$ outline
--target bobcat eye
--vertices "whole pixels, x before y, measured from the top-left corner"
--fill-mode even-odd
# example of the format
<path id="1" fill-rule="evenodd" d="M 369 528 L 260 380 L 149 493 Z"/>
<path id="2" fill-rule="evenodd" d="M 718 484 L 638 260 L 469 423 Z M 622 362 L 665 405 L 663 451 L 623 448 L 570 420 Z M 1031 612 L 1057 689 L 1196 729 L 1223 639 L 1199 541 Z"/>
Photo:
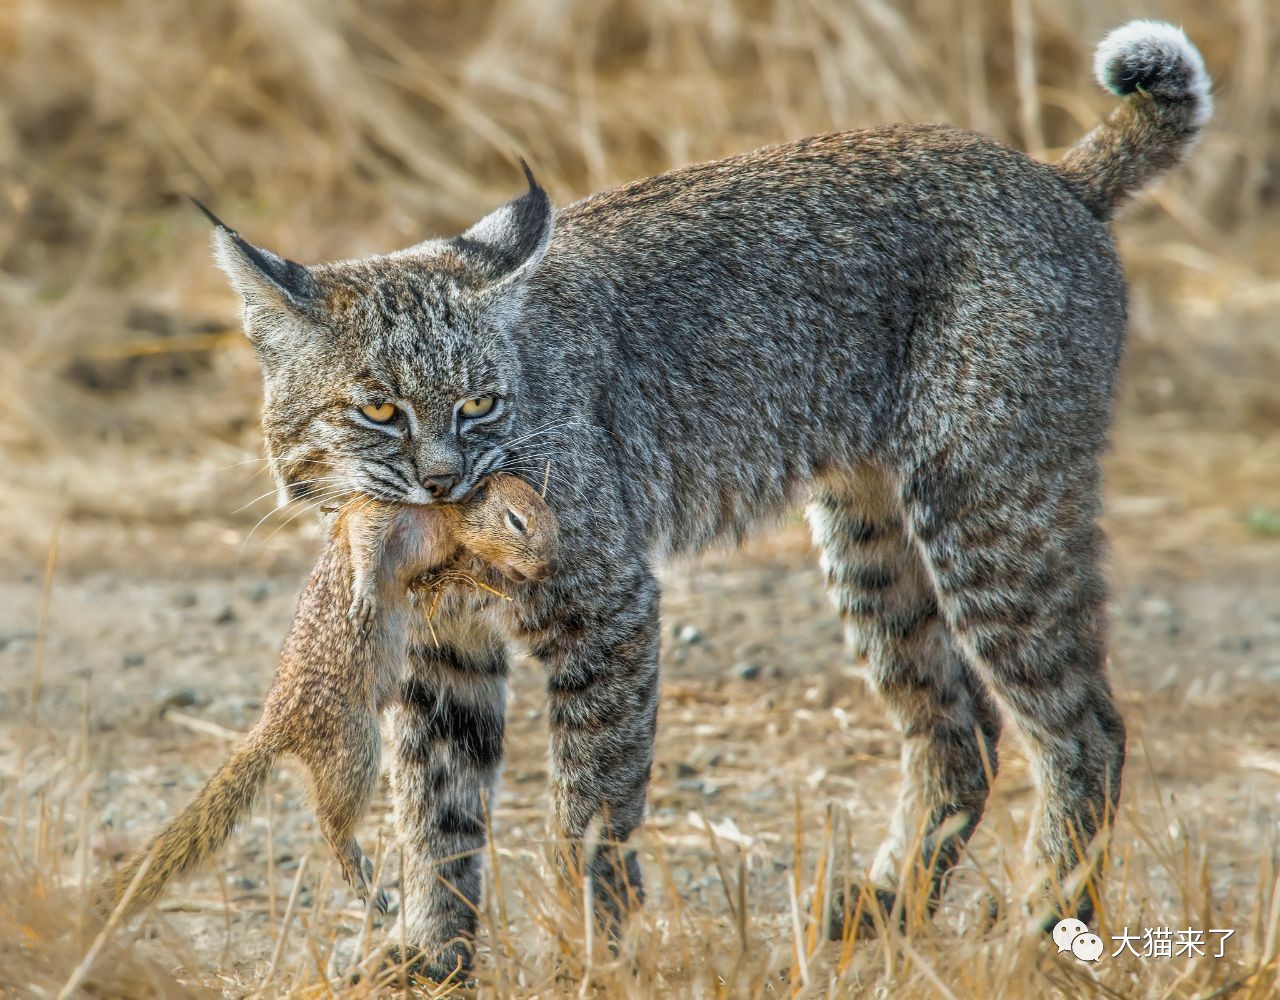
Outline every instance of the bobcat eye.
<path id="1" fill-rule="evenodd" d="M 459 408 L 462 416 L 466 418 L 475 418 L 487 415 L 493 408 L 496 399 L 491 396 L 482 396 L 464 400 Z"/>
<path id="2" fill-rule="evenodd" d="M 365 405 L 360 408 L 363 415 L 376 423 L 386 423 L 393 419 L 397 412 L 397 408 L 392 404 L 385 402 L 375 405 Z"/>

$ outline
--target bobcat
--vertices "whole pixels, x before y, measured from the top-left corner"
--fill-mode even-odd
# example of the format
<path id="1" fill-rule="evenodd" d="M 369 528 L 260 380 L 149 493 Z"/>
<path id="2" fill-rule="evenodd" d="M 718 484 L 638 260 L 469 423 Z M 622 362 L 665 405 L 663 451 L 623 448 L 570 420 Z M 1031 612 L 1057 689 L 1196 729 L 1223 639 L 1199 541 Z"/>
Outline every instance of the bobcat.
<path id="1" fill-rule="evenodd" d="M 1027 735 L 1041 798 L 1032 838 L 1059 911 L 1088 919 L 1096 890 L 1081 875 L 1084 848 L 1109 825 L 1119 793 L 1126 734 L 1106 677 L 1106 590 L 1100 563 L 1100 471 L 1125 328 L 1126 289 L 1108 223 L 1118 205 L 1186 155 L 1212 112 L 1208 78 L 1198 52 L 1175 27 L 1136 21 L 1110 34 L 1097 49 L 1097 78 L 1122 100 L 1107 119 L 1051 165 L 954 127 L 903 124 L 811 137 L 642 179 L 556 210 L 525 166 L 529 191 L 463 233 L 369 259 L 303 266 L 248 243 L 214 217 L 215 256 L 244 300 L 244 325 L 265 375 L 265 446 L 283 497 L 303 501 L 333 489 L 413 506 L 460 500 L 497 471 L 536 477 L 551 462 L 549 501 L 562 524 L 562 573 L 509 603 L 460 606 L 440 625 L 440 645 L 415 644 L 395 703 L 394 789 L 406 856 L 405 927 L 423 975 L 438 976 L 470 961 L 485 827 L 479 822 L 500 764 L 509 642 L 527 647 L 547 669 L 555 832 L 578 844 L 595 823 L 604 831 L 584 859 L 599 918 L 610 928 L 644 895 L 629 838 L 644 814 L 658 703 L 659 593 L 653 567 L 665 557 L 730 540 L 805 498 L 834 601 L 903 737 L 903 787 L 889 836 L 870 867 L 871 903 L 890 915 L 901 873 L 922 868 L 932 901 L 983 813 L 1004 716 Z M 847 900 L 830 915 L 833 936 L 880 921 L 849 921 Z"/>
<path id="2" fill-rule="evenodd" d="M 486 565 L 513 583 L 544 580 L 554 571 L 558 523 L 537 492 L 521 479 L 499 473 L 464 504 L 414 508 L 361 499 L 342 507 L 331 528 L 330 539 L 305 588 L 259 723 L 185 810 L 110 880 L 100 895 L 105 908 L 117 906 L 148 858 L 149 864 L 128 902 L 131 912 L 156 899 L 172 879 L 189 872 L 219 848 L 253 804 L 280 754 L 297 753 L 312 775 L 318 822 L 350 885 L 366 899 L 371 890 L 372 865 L 354 838 L 354 829 L 366 811 L 378 778 L 381 753 L 379 715 L 392 697 L 399 695 L 407 648 L 429 641 L 421 615 L 412 615 L 407 591 L 424 574 L 436 579 L 443 568 L 462 565 L 483 575 Z M 376 903 L 385 910 L 385 896 L 379 891 Z"/>

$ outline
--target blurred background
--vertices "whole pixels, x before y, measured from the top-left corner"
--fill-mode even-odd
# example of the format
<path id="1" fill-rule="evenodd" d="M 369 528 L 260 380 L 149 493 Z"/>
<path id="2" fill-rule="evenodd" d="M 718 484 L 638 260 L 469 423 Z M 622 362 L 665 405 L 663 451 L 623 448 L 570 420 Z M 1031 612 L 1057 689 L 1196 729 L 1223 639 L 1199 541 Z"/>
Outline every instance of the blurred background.
<path id="1" fill-rule="evenodd" d="M 592 953 L 571 900 L 555 898 L 541 872 L 547 804 L 542 672 L 522 659 L 513 671 L 506 771 L 494 812 L 496 867 L 482 930 L 482 978 L 500 996 L 598 996 L 707 996 L 842 995 L 1274 997 L 1280 966 L 1280 390 L 1280 4 L 1268 0 L 328 0 L 0 0 L 0 804 L 0 995 L 71 995 L 75 981 L 103 996 L 278 995 L 287 988 L 331 991 L 322 971 L 328 949 L 365 919 L 330 867 L 298 775 L 280 776 L 216 865 L 172 892 L 148 919 L 98 942 L 86 888 L 181 808 L 255 719 L 317 541 L 306 511 L 278 511 L 260 455 L 257 363 L 238 328 L 239 306 L 210 260 L 208 225 L 187 199 L 196 195 L 251 239 L 301 261 L 365 255 L 456 232 L 523 189 L 521 154 L 559 203 L 665 168 L 815 132 L 897 120 L 953 122 L 1053 159 L 1114 105 L 1091 78 L 1092 48 L 1107 30 L 1135 16 L 1180 22 L 1202 51 L 1215 82 L 1216 114 L 1190 162 L 1124 212 L 1114 225 L 1131 284 L 1131 328 L 1108 472 L 1107 525 L 1113 544 L 1112 680 L 1130 728 L 1130 765 L 1100 932 L 1142 926 L 1238 928 L 1225 959 L 1110 959 L 1096 971 L 1051 953 L 1011 917 L 1004 933 L 974 928 L 980 895 L 1012 893 L 1035 785 L 1011 733 L 990 809 L 932 933 L 824 951 L 816 917 L 832 874 L 862 871 L 886 827 L 897 787 L 899 738 L 843 643 L 800 521 L 666 573 L 662 719 L 642 850 L 653 896 L 618 957 Z M 361 837 L 395 871 L 386 795 L 379 795 Z"/>
<path id="2" fill-rule="evenodd" d="M 1212 543 L 1263 543 L 1280 534 L 1280 16 L 1273 0 L 1008 0 L 964 3 L 957 0 L 295 0 L 12 0 L 0 6 L 0 462 L 5 506 L 3 559 L 28 567 L 41 562 L 58 509 L 66 513 L 62 558 L 72 563 L 131 558 L 142 543 L 148 558 L 266 558 L 295 528 L 239 552 L 247 528 L 270 510 L 271 497 L 236 510 L 270 486 L 255 459 L 258 382 L 251 353 L 237 330 L 237 304 L 209 260 L 207 226 L 186 199 L 195 194 L 250 238 L 304 262 L 372 253 L 458 230 L 522 188 L 513 157 L 523 155 L 559 202 L 630 178 L 808 133 L 900 119 L 957 123 L 1052 159 L 1112 105 L 1090 76 L 1092 46 L 1107 29 L 1135 15 L 1180 22 L 1203 52 L 1215 82 L 1217 113 L 1191 163 L 1123 215 L 1116 226 L 1132 285 L 1132 325 L 1111 475 L 1114 519 L 1163 552 Z"/>

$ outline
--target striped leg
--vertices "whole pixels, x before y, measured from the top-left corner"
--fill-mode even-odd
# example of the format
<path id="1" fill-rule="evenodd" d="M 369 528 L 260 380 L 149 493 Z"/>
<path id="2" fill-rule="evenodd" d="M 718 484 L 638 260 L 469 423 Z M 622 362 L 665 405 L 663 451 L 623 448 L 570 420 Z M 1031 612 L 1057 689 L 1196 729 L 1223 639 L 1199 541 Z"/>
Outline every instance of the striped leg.
<path id="1" fill-rule="evenodd" d="M 404 854 L 403 904 L 408 943 L 421 955 L 416 972 L 438 982 L 456 970 L 470 968 L 481 889 L 482 856 L 486 840 L 486 821 L 503 752 L 508 655 L 504 644 L 490 633 L 442 633 L 440 647 L 421 630 L 409 647 L 409 678 L 393 711 L 394 755 L 391 778 L 398 830 Z"/>
<path id="2" fill-rule="evenodd" d="M 1113 700 L 1105 668 L 1106 590 L 1099 566 L 1102 538 L 1097 523 L 1100 475 L 1093 459 L 1086 459 L 1064 468 L 1018 468 L 999 478 L 990 474 L 996 463 L 984 463 L 979 473 L 965 475 L 934 467 L 908 481 L 907 504 L 912 526 L 937 585 L 941 609 L 973 664 L 1026 735 L 1041 797 L 1032 835 L 1038 860 L 1059 883 L 1081 862 L 1083 849 L 1111 821 L 1118 798 L 1125 751 L 1125 728 Z M 1082 885 L 1053 901 L 1059 914 L 1073 911 L 1087 923 L 1092 904 Z"/>
<path id="3" fill-rule="evenodd" d="M 901 876 L 920 877 L 930 912 L 940 897 L 945 873 L 954 866 L 983 813 L 996 763 L 1001 718 L 992 700 L 950 638 L 924 567 L 905 531 L 899 503 L 881 471 L 867 467 L 853 480 L 824 486 L 816 492 L 808 512 L 833 600 L 845 622 L 850 641 L 868 658 L 872 682 L 902 734 L 901 787 L 889 834 L 878 852 L 870 872 L 881 919 L 890 915 L 896 896 L 887 886 L 901 885 Z M 833 938 L 843 935 L 847 904 L 842 896 L 833 906 L 829 929 Z M 860 932 L 875 927 L 869 900 L 863 900 Z M 908 860 L 916 867 L 903 871 Z"/>
<path id="4" fill-rule="evenodd" d="M 623 846 L 643 818 L 652 758 L 658 700 L 659 598 L 657 584 L 646 569 L 614 566 L 607 581 L 593 580 L 595 602 L 591 610 L 562 608 L 538 630 L 532 649 L 548 669 L 549 721 L 556 832 L 568 847 L 560 856 L 563 876 L 582 869 L 592 880 L 594 911 L 603 928 L 616 933 L 627 910 L 643 901 L 641 875 L 635 852 Z M 582 841 L 589 840 L 590 855 L 583 860 Z"/>

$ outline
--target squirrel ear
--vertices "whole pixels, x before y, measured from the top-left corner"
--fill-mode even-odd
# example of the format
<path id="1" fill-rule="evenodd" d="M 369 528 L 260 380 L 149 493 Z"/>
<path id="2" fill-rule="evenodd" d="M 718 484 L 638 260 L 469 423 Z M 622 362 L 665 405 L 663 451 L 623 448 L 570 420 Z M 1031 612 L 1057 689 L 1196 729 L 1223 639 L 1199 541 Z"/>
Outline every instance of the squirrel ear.
<path id="1" fill-rule="evenodd" d="M 491 284 L 504 284 L 517 280 L 531 272 L 541 260 L 551 240 L 554 230 L 554 209 L 546 191 L 538 184 L 526 162 L 521 158 L 520 163 L 529 186 L 528 191 L 487 216 L 464 233 L 448 242 L 464 257 L 473 260 L 482 267 Z"/>
<path id="2" fill-rule="evenodd" d="M 266 305 L 274 303 L 296 308 L 306 305 L 315 296 L 315 285 L 310 273 L 304 266 L 278 256 L 270 251 L 250 244 L 199 201 L 193 198 L 195 204 L 214 225 L 213 248 L 215 260 L 247 305 Z"/>

